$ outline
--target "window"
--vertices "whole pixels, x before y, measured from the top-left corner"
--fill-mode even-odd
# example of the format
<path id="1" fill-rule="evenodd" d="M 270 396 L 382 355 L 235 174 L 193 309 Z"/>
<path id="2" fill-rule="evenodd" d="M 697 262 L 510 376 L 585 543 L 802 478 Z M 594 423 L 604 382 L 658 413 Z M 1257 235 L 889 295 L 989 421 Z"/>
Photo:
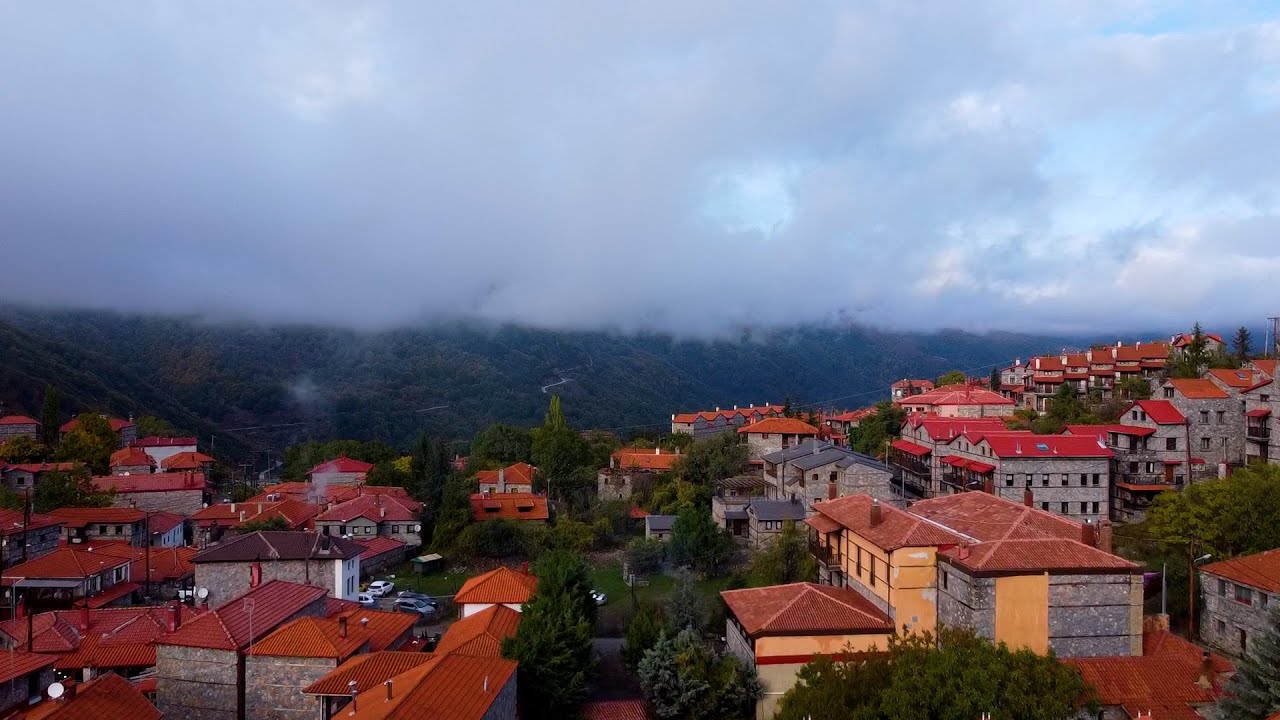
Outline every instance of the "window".
<path id="1" fill-rule="evenodd" d="M 949 588 L 949 574 L 944 570 L 941 575 L 942 587 L 944 590 Z"/>
<path id="2" fill-rule="evenodd" d="M 1066 502 L 1060 502 L 1060 512 L 1063 514 L 1068 514 L 1069 510 L 1068 503 Z"/>
<path id="3" fill-rule="evenodd" d="M 400 533 L 400 526 L 396 525 L 392 525 L 391 528 L 391 532 L 392 534 L 396 534 Z"/>
<path id="4" fill-rule="evenodd" d="M 1174 477 L 1174 483 L 1178 485 L 1183 484 L 1184 480 L 1183 475 L 1177 473 Z"/>
<path id="5" fill-rule="evenodd" d="M 858 545 L 856 555 L 856 573 L 858 577 L 862 577 L 863 571 L 862 548 Z"/>
<path id="6" fill-rule="evenodd" d="M 1177 437 L 1170 437 L 1165 439 L 1166 449 L 1172 451 L 1177 450 Z"/>
<path id="7" fill-rule="evenodd" d="M 1167 387 L 1163 388 L 1163 398 L 1170 399 L 1174 397 L 1174 389 L 1171 387 Z"/>
<path id="8" fill-rule="evenodd" d="M 1130 461 L 1128 464 L 1130 473 L 1137 473 L 1139 470 L 1139 461 Z"/>
<path id="9" fill-rule="evenodd" d="M 1138 420 L 1139 417 L 1138 410 L 1134 409 L 1131 413 L 1131 419 L 1136 420 Z"/>
<path id="10" fill-rule="evenodd" d="M 1047 502 L 1042 502 L 1040 503 L 1042 511 L 1049 511 L 1049 503 Z"/>
<path id="11" fill-rule="evenodd" d="M 1225 411 L 1220 410 L 1216 412 L 1216 420 L 1219 425 L 1225 424 Z"/>
<path id="12" fill-rule="evenodd" d="M 1092 503 L 1092 514 L 1098 514 L 1100 509 L 1100 504 L 1096 501 Z"/>
<path id="13" fill-rule="evenodd" d="M 1080 486 L 1086 486 L 1088 483 L 1088 474 L 1084 473 L 1080 473 Z"/>
<path id="14" fill-rule="evenodd" d="M 1012 487 L 1014 482 L 1013 475 L 1009 474 L 1005 477 L 1006 487 Z"/>
<path id="15" fill-rule="evenodd" d="M 1238 634 L 1239 650 L 1242 654 L 1247 652 L 1247 635 L 1246 630 L 1242 628 L 1238 628 Z"/>
<path id="16" fill-rule="evenodd" d="M 1216 623 L 1217 634 L 1221 635 L 1225 635 L 1226 631 L 1226 625 L 1224 621 L 1220 620 Z"/>
<path id="17" fill-rule="evenodd" d="M 1156 471 L 1154 462 L 1146 462 L 1146 473 L 1150 474 L 1154 474 Z"/>
<path id="18" fill-rule="evenodd" d="M 761 436 L 763 440 L 769 440 L 771 435 L 767 433 L 763 433 Z"/>
<path id="19" fill-rule="evenodd" d="M 1237 584 L 1235 587 L 1235 598 L 1237 602 L 1247 605 L 1252 605 L 1252 592 L 1250 588 Z"/>
<path id="20" fill-rule="evenodd" d="M 1088 502 L 1080 502 L 1080 514 L 1087 514 L 1088 510 Z"/>
<path id="21" fill-rule="evenodd" d="M 1211 442 L 1210 438 L 1206 437 L 1202 437 L 1200 440 L 1200 450 L 1211 450 Z"/>
<path id="22" fill-rule="evenodd" d="M 1091 477 L 1091 482 L 1092 486 L 1100 486 L 1100 473 L 1094 473 Z"/>
<path id="23" fill-rule="evenodd" d="M 1061 475 L 1061 486 L 1066 487 L 1069 481 L 1069 476 L 1066 472 Z"/>
<path id="24" fill-rule="evenodd" d="M 1201 410 L 1199 414 L 1200 414 L 1200 424 L 1209 424 L 1209 411 L 1205 410 Z"/>
<path id="25" fill-rule="evenodd" d="M 1050 481 L 1050 474 L 1044 473 L 1042 475 L 1041 482 L 1042 486 L 1048 486 Z"/>
<path id="26" fill-rule="evenodd" d="M 1226 595 L 1227 585 L 1226 581 L 1220 578 L 1217 582 L 1219 595 Z"/>
<path id="27" fill-rule="evenodd" d="M 1257 593 L 1259 601 L 1259 607 L 1264 610 L 1268 609 L 1269 605 L 1269 597 L 1266 593 L 1261 592 Z"/>
<path id="28" fill-rule="evenodd" d="M 869 571 L 869 583 L 871 587 L 875 587 L 876 583 L 876 559 L 873 554 L 870 558 Z"/>

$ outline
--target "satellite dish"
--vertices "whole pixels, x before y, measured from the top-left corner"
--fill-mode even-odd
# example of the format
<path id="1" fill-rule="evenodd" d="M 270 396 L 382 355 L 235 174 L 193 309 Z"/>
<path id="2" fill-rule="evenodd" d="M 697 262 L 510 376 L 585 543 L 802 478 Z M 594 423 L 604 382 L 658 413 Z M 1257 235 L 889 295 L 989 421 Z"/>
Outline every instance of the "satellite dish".
<path id="1" fill-rule="evenodd" d="M 59 682 L 55 682 L 48 687 L 48 694 L 51 699 L 59 699 L 65 692 L 65 688 L 63 684 Z"/>
<path id="2" fill-rule="evenodd" d="M 417 532 L 421 532 L 422 526 L 419 524 L 414 526 L 414 531 Z"/>
<path id="3" fill-rule="evenodd" d="M 203 600 L 207 598 L 209 594 L 208 587 L 202 587 L 197 590 L 196 594 L 199 599 Z"/>

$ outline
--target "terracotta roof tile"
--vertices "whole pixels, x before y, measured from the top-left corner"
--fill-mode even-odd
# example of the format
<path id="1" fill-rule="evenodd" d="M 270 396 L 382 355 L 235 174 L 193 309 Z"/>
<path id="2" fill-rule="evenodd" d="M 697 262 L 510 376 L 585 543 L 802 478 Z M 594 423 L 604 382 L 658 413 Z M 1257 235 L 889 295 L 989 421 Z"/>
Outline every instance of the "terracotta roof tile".
<path id="1" fill-rule="evenodd" d="M 894 621 L 855 590 L 808 583 L 793 584 L 725 591 L 721 595 L 729 609 L 751 637 L 802 632 L 820 634 L 893 633 Z"/>
<path id="2" fill-rule="evenodd" d="M 161 461 L 161 468 L 168 471 L 191 470 L 202 470 L 204 466 L 215 462 L 214 458 L 199 452 L 187 451 L 170 456 Z"/>
<path id="3" fill-rule="evenodd" d="M 1207 687 L 1200 684 L 1203 660 L 1200 648 L 1164 630 L 1144 635 L 1144 655 L 1132 657 L 1070 658 L 1063 661 L 1078 669 L 1086 682 L 1096 687 L 1101 705 L 1123 707 L 1134 717 L 1137 710 L 1153 712 L 1153 720 L 1200 720 L 1202 716 L 1192 706 L 1212 704 L 1220 696 L 1221 686 L 1213 682 Z M 1231 672 L 1230 664 L 1219 656 L 1211 655 L 1211 665 L 1215 673 Z"/>
<path id="4" fill-rule="evenodd" d="M 21 415 L 7 415 L 9 416 L 0 417 L 0 425 L 39 425 L 40 423 L 36 420 L 30 417 Z"/>
<path id="5" fill-rule="evenodd" d="M 417 619 L 413 614 L 370 610 L 358 607 L 331 614 L 329 618 L 346 617 L 352 628 L 356 628 L 367 637 L 370 644 L 369 652 L 397 649 L 398 643 L 409 634 L 416 623 Z"/>
<path id="6" fill-rule="evenodd" d="M 997 418 L 960 418 L 929 416 L 913 416 L 904 422 L 904 426 L 908 426 L 914 429 L 923 427 L 930 438 L 935 441 L 948 441 L 968 432 L 999 431 L 1008 430 L 1003 421 Z"/>
<path id="7" fill-rule="evenodd" d="M 742 407 L 729 409 L 676 414 L 673 418 L 674 423 L 691 423 L 700 418 L 710 423 L 718 418 L 730 419 L 739 418 L 749 418 L 754 416 L 765 417 L 780 415 L 784 410 L 784 406 L 776 405 L 763 405 L 751 407 Z"/>
<path id="8" fill-rule="evenodd" d="M 1090 436 L 1105 442 L 1109 439 L 1109 434 L 1114 432 L 1123 435 L 1143 437 L 1156 433 L 1154 428 L 1135 426 L 1129 426 L 1121 424 L 1102 424 L 1100 425 L 1069 425 L 1064 429 L 1073 435 Z"/>
<path id="9" fill-rule="evenodd" d="M 133 422 L 117 418 L 107 418 L 108 423 L 113 432 L 119 432 L 126 428 L 135 426 Z M 60 426 L 60 432 L 67 433 L 72 431 L 78 427 L 79 417 L 72 419 Z"/>
<path id="10" fill-rule="evenodd" d="M 482 521 L 496 518 L 522 520 L 549 520 L 549 514 L 546 497 L 531 493 L 474 493 L 469 498 L 474 521 Z"/>
<path id="11" fill-rule="evenodd" d="M 364 548 L 359 556 L 362 563 L 383 554 L 398 551 L 406 547 L 406 543 L 397 539 L 384 536 L 374 536 L 366 538 L 353 538 L 354 542 Z"/>
<path id="12" fill-rule="evenodd" d="M 173 611 L 173 605 L 159 606 L 102 608 L 87 611 L 88 624 L 84 626 L 86 614 L 84 609 L 63 610 L 40 613 L 31 618 L 33 634 L 32 644 L 34 652 L 54 654 L 72 653 L 78 651 L 86 640 L 97 637 L 99 648 L 144 645 L 150 644 L 165 632 Z M 0 630 L 17 646 L 25 647 L 27 636 L 27 623 L 24 618 L 0 623 Z M 178 605 L 182 623 L 196 617 L 196 613 L 185 606 Z"/>
<path id="13" fill-rule="evenodd" d="M 322 588 L 276 580 L 272 580 L 227 602 L 216 610 L 202 614 L 177 630 L 162 637 L 157 642 L 163 644 L 226 650 L 242 650 L 250 645 L 250 625 L 252 624 L 254 638 L 262 637 L 312 603 L 325 597 L 326 591 Z"/>
<path id="14" fill-rule="evenodd" d="M 97 678 L 77 686 L 73 697 L 66 696 L 59 700 L 48 699 L 18 714 L 15 720 L 101 720 L 105 718 L 127 718 L 131 720 L 160 720 L 162 714 L 146 698 L 140 690 L 123 678 L 113 673 L 105 673 Z"/>
<path id="15" fill-rule="evenodd" d="M 43 669 L 52 666 L 57 658 L 52 656 L 33 653 L 28 653 L 16 650 L 11 650 L 0 654 L 0 683 L 7 683 Z"/>
<path id="16" fill-rule="evenodd" d="M 1270 378 L 1275 378 L 1280 367 L 1280 359 L 1270 358 L 1266 359 L 1254 359 L 1249 362 L 1253 368 Z"/>
<path id="17" fill-rule="evenodd" d="M 769 417 L 748 425 L 738 428 L 739 433 L 753 434 L 760 433 L 772 433 L 806 435 L 815 435 L 819 432 L 817 428 L 799 419 L 783 417 Z"/>
<path id="18" fill-rule="evenodd" d="M 1126 416 L 1134 406 L 1142 410 L 1150 420 L 1158 424 L 1184 424 L 1187 419 L 1167 400 L 1144 400 L 1136 402 L 1125 411 Z"/>
<path id="19" fill-rule="evenodd" d="M 129 466 L 155 466 L 155 461 L 145 451 L 137 447 L 131 446 L 116 451 L 110 456 L 109 463 L 110 467 Z"/>
<path id="20" fill-rule="evenodd" d="M 886 550 L 893 550 L 903 547 L 922 547 L 963 543 L 966 538 L 915 515 L 887 505 L 881 505 L 881 522 L 873 527 L 871 523 L 872 498 L 866 495 L 857 494 L 814 503 L 813 509 Z"/>
<path id="21" fill-rule="evenodd" d="M 297 530 L 305 529 L 320 512 L 320 507 L 313 503 L 288 498 L 275 502 L 222 503 L 211 505 L 192 515 L 191 519 L 200 527 L 209 527 L 215 524 L 226 527 L 234 527 L 246 523 L 266 520 L 277 517 L 284 519 L 290 529 Z"/>
<path id="22" fill-rule="evenodd" d="M 1217 386 L 1211 380 L 1202 378 L 1189 379 L 1185 378 L 1174 378 L 1167 381 L 1167 385 L 1172 385 L 1174 389 L 1188 399 L 1224 399 L 1230 397 L 1228 393 Z"/>
<path id="23" fill-rule="evenodd" d="M 155 582 L 174 581 L 191 576 L 194 572 L 194 566 L 190 559 L 199 551 L 192 547 L 179 547 L 169 548 L 151 547 L 148 552 L 148 548 L 133 546 L 126 542 L 97 542 L 92 545 L 94 552 L 130 560 L 131 564 L 131 581 L 142 583 L 146 582 L 147 565 L 150 564 L 151 580 Z"/>
<path id="24" fill-rule="evenodd" d="M 1016 405 L 1014 401 L 992 390 L 968 384 L 954 384 L 939 387 L 923 394 L 895 399 L 894 403 L 900 405 L 955 406 L 995 405 Z"/>
<path id="25" fill-rule="evenodd" d="M 77 462 L 54 462 L 50 463 L 27 463 L 9 464 L 1 466 L 5 470 L 18 470 L 35 474 L 49 472 L 74 472 L 84 467 L 83 463 Z"/>
<path id="26" fill-rule="evenodd" d="M 454 604 L 469 604 L 502 603 L 520 604 L 528 602 L 537 589 L 537 577 L 503 567 L 469 579 L 464 583 L 454 597 Z"/>
<path id="27" fill-rule="evenodd" d="M 368 633 L 347 623 L 346 638 L 342 637 L 341 623 L 336 619 L 302 617 L 286 623 L 263 637 L 247 649 L 246 656 L 261 656 L 316 658 L 330 658 L 343 662 L 357 652 L 368 639 Z"/>
<path id="28" fill-rule="evenodd" d="M 326 695 L 349 696 L 350 690 L 349 682 L 355 681 L 357 693 L 364 693 L 376 689 L 381 690 L 385 681 L 432 660 L 437 656 L 431 653 L 413 652 L 383 651 L 358 655 L 346 661 L 332 672 L 308 686 L 301 692 L 314 695 Z"/>
<path id="29" fill-rule="evenodd" d="M 366 473 L 373 468 L 373 464 L 347 457 L 344 455 L 337 458 L 320 463 L 309 470 L 307 475 L 337 473 Z"/>
<path id="30" fill-rule="evenodd" d="M 660 448 L 656 449 L 624 448 L 612 453 L 612 457 L 617 467 L 624 468 L 665 471 L 671 470 L 681 455 L 673 452 L 662 452 Z"/>
<path id="31" fill-rule="evenodd" d="M 482 611 L 461 619 L 451 625 L 440 640 L 435 650 L 436 654 L 446 654 L 452 652 L 490 657 L 501 657 L 501 646 L 504 639 L 514 636 L 522 618 L 522 614 L 503 605 L 495 605 Z"/>
<path id="32" fill-rule="evenodd" d="M 1205 565 L 1200 569 L 1204 572 L 1228 579 L 1234 582 L 1257 588 L 1273 593 L 1280 593 L 1280 548 L 1254 554 L 1216 562 Z"/>
<path id="33" fill-rule="evenodd" d="M 647 703 L 641 699 L 633 699 L 631 700 L 616 700 L 588 702 L 581 705 L 578 710 L 578 717 L 582 720 L 649 720 L 651 717 Z"/>
<path id="34" fill-rule="evenodd" d="M 420 518 L 415 503 L 405 503 L 395 496 L 385 495 L 366 494 L 338 504 L 317 516 L 315 520 L 324 521 L 348 522 L 357 518 L 364 518 L 376 522 L 413 522 Z"/>
<path id="35" fill-rule="evenodd" d="M 1240 369 L 1209 369 L 1207 373 L 1229 387 L 1237 389 L 1248 389 L 1264 378 L 1260 372 L 1244 368 Z"/>
<path id="36" fill-rule="evenodd" d="M 25 528 L 29 531 L 63 524 L 60 520 L 44 514 L 32 513 L 29 519 L 25 518 L 23 510 L 0 509 L 0 537 L 22 532 L 24 521 L 28 522 Z"/>
<path id="37" fill-rule="evenodd" d="M 164 447 L 197 446 L 197 438 L 189 436 L 168 437 L 148 436 L 135 441 L 133 445 L 144 448 L 149 447 Z"/>
<path id="38" fill-rule="evenodd" d="M 362 703 L 356 711 L 347 716 L 353 720 L 479 720 L 484 717 L 501 690 L 515 673 L 516 663 L 510 660 L 453 654 L 440 656 L 392 678 L 393 700 Z"/>
<path id="39" fill-rule="evenodd" d="M 104 508 L 61 508 L 51 511 L 47 515 L 63 522 L 66 527 L 81 528 L 91 524 L 128 524 L 142 521 L 145 517 L 145 512 L 136 509 L 126 508 L 108 507 Z"/>
<path id="40" fill-rule="evenodd" d="M 993 433 L 982 438 L 989 445 L 994 455 L 1003 459 L 1026 458 L 1052 458 L 1057 457 L 1080 458 L 1110 458 L 1115 454 L 1095 437 L 1072 435 L 1050 435 Z"/>
<path id="41" fill-rule="evenodd" d="M 97 575 L 105 571 L 127 564 L 129 560 L 108 554 L 91 552 L 84 548 L 89 546 L 65 546 L 57 549 L 43 556 L 13 566 L 3 571 L 3 577 L 6 581 L 27 578 L 83 579 Z"/>
<path id="42" fill-rule="evenodd" d="M 890 389 L 905 389 L 909 387 L 921 388 L 926 391 L 932 390 L 936 387 L 933 381 L 921 379 L 903 379 L 893 383 Z"/>
<path id="43" fill-rule="evenodd" d="M 532 485 L 536 468 L 523 461 L 503 468 L 502 472 L 506 483 L 526 485 Z M 499 470 L 483 470 L 476 473 L 477 480 L 481 483 L 497 483 L 499 478 Z"/>
<path id="44" fill-rule="evenodd" d="M 210 491 L 211 487 L 203 474 L 192 472 L 168 472 L 162 473 L 97 476 L 91 479 L 93 484 L 98 490 L 108 492 L 113 491 L 120 494 L 187 491 L 202 492 Z"/>

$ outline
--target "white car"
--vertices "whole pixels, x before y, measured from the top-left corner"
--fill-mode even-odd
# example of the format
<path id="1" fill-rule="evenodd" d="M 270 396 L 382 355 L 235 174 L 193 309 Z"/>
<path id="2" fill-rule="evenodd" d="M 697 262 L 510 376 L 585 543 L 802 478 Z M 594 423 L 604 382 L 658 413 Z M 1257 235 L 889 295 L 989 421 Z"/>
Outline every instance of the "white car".
<path id="1" fill-rule="evenodd" d="M 596 590 L 591 591 L 591 596 L 597 606 L 602 606 L 606 604 L 608 599 L 606 593 Z"/>
<path id="2" fill-rule="evenodd" d="M 376 607 L 377 601 L 375 597 L 369 593 L 363 592 L 358 594 L 358 602 L 362 607 L 371 608 Z"/>
<path id="3" fill-rule="evenodd" d="M 395 586 L 393 582 L 382 580 L 378 580 L 371 583 L 366 591 L 373 597 L 384 597 L 394 592 Z"/>

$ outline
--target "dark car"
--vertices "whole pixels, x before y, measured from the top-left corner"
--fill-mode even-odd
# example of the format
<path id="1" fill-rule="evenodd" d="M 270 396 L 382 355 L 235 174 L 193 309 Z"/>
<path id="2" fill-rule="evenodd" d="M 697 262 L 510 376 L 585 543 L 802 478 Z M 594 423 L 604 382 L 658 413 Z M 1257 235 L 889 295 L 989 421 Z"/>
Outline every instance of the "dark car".
<path id="1" fill-rule="evenodd" d="M 436 613 L 436 607 L 420 599 L 412 598 L 398 598 L 393 605 L 396 612 L 417 613 L 422 619 L 429 619 L 434 617 Z"/>
<path id="2" fill-rule="evenodd" d="M 421 593 L 410 591 L 403 591 L 398 594 L 397 599 L 403 599 L 420 600 L 434 607 L 438 607 L 438 603 L 432 596 Z"/>

